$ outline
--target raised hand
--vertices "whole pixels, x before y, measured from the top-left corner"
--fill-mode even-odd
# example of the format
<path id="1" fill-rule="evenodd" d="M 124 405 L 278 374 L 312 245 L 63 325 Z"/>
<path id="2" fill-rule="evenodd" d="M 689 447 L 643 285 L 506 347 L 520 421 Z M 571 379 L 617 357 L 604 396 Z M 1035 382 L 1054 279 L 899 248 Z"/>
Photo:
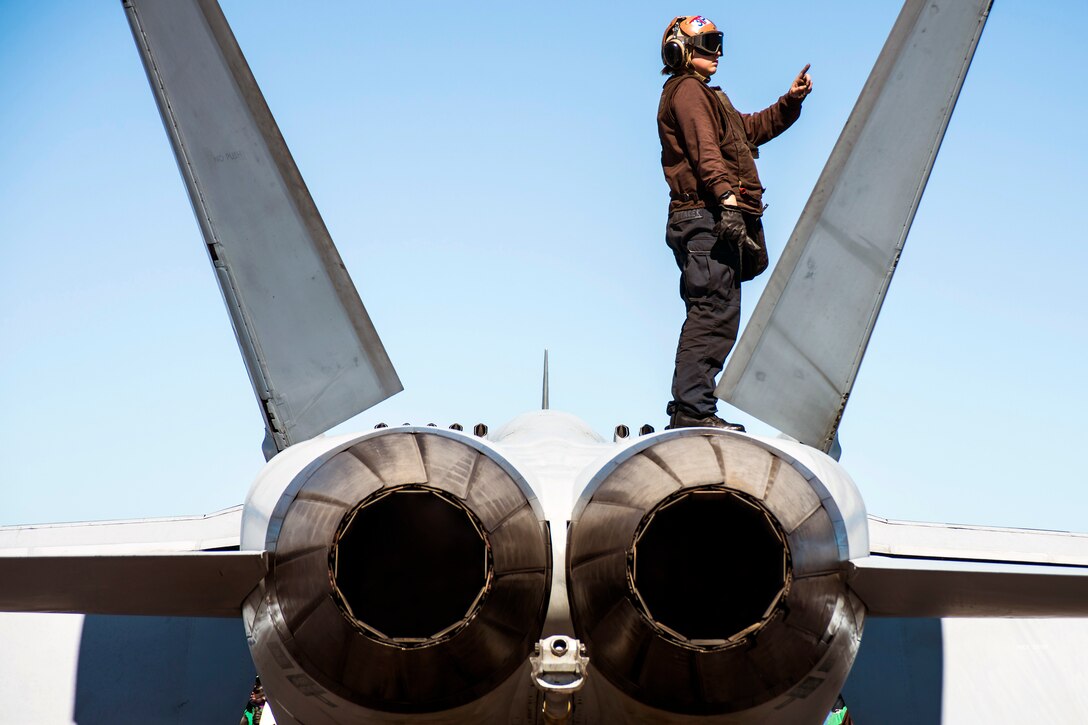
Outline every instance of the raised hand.
<path id="1" fill-rule="evenodd" d="M 803 100 L 812 91 L 813 85 L 811 76 L 807 73 L 812 64 L 807 64 L 794 80 L 788 92 L 789 97 L 799 100 Z"/>

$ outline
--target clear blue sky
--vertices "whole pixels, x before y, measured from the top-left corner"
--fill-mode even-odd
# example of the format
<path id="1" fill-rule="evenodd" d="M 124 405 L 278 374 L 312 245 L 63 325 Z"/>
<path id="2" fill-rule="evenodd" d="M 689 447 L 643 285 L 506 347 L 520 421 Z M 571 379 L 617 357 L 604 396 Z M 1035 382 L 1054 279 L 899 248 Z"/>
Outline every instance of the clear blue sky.
<path id="1" fill-rule="evenodd" d="M 377 422 L 500 423 L 539 404 L 541 350 L 551 348 L 551 406 L 580 415 L 606 436 L 616 423 L 664 425 L 673 352 L 682 313 L 672 258 L 663 243 L 666 198 L 654 121 L 660 84 L 658 43 L 665 24 L 675 13 L 703 11 L 726 32 L 726 54 L 717 77 L 741 109 L 756 110 L 775 100 L 807 61 L 816 85 L 797 126 L 765 148 L 760 165 L 770 207 L 765 221 L 773 259 L 778 257 L 899 9 L 894 2 L 793 2 L 672 6 L 660 3 L 307 3 L 223 1 L 223 7 L 407 389 L 343 427 L 362 430 Z M 5 2 L 0 5 L 0 476 L 1 524 L 204 513 L 239 503 L 260 466 L 261 421 L 120 2 Z M 874 514 L 897 518 L 1088 531 L 1088 474 L 1079 455 L 1084 448 L 1087 236 L 1084 232 L 1088 55 L 1082 49 L 1088 6 L 1083 0 L 1038 4 L 997 0 L 942 148 L 842 426 L 843 457 Z M 744 287 L 746 317 L 762 290 L 762 278 Z"/>

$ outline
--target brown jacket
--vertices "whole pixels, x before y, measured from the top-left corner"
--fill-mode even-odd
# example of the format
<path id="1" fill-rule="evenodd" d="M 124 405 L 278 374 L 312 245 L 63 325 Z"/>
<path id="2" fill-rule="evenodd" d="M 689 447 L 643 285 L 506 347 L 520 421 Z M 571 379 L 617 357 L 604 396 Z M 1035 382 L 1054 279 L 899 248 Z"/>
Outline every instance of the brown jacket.
<path id="1" fill-rule="evenodd" d="M 738 113 L 720 87 L 711 87 L 698 76 L 689 73 L 669 77 L 663 88 L 658 114 L 658 126 L 662 149 L 662 166 L 670 191 L 670 211 L 703 207 L 715 208 L 722 194 L 733 190 L 741 209 L 759 215 L 763 210 L 761 186 L 754 159 L 758 157 L 758 147 L 786 130 L 800 115 L 802 102 L 784 95 L 772 106 L 753 114 Z"/>

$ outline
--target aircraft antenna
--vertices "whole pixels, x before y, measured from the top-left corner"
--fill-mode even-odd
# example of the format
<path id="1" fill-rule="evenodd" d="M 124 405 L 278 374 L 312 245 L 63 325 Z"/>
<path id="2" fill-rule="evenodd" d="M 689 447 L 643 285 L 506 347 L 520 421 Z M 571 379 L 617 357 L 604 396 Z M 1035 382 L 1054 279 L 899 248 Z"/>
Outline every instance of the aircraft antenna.
<path id="1" fill-rule="evenodd" d="M 545 348 L 544 355 L 542 393 L 542 410 L 549 410 L 549 381 L 548 358 L 548 350 Z"/>

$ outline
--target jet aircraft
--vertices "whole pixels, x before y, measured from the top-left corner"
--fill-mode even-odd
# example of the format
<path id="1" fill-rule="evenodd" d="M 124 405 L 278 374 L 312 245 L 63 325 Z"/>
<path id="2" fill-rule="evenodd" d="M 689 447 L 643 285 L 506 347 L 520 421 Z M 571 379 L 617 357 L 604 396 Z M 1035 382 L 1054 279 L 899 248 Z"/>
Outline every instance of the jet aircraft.
<path id="1" fill-rule="evenodd" d="M 422 433 L 427 433 L 427 431 L 422 431 Z M 590 656 L 592 660 L 592 653 Z M 553 532 L 554 534 L 554 530 L 553 528 Z"/>

